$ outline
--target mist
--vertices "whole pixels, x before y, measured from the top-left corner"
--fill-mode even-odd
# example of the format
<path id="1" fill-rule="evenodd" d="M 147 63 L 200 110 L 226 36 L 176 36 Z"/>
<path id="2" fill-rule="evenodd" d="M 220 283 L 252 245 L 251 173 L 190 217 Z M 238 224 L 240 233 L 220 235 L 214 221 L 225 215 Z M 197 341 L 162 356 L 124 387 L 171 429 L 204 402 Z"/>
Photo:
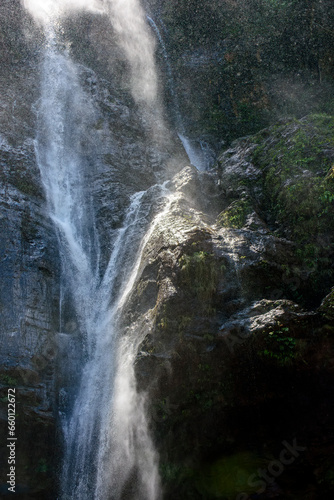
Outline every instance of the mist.
<path id="1" fill-rule="evenodd" d="M 71 12 L 83 10 L 99 13 L 103 13 L 103 3 L 99 0 L 27 0 L 23 0 L 23 5 L 39 23 L 44 24 L 48 23 L 53 18 L 63 16 Z"/>
<path id="2" fill-rule="evenodd" d="M 107 8 L 112 25 L 118 37 L 118 42 L 124 53 L 130 66 L 131 84 L 133 96 L 136 102 L 144 102 L 151 104 L 156 101 L 158 89 L 154 55 L 155 49 L 155 41 L 151 34 L 147 25 L 145 13 L 138 0 L 129 0 L 125 2 L 121 0 L 106 0 L 105 4 Z"/>
<path id="3" fill-rule="evenodd" d="M 23 5 L 34 18 L 37 23 L 45 27 L 49 24 L 76 12 L 84 11 L 102 15 L 107 15 L 116 34 L 118 43 L 128 63 L 130 75 L 130 84 L 132 96 L 138 104 L 152 106 L 156 104 L 158 96 L 158 80 L 155 65 L 155 41 L 147 24 L 145 12 L 138 0 L 57 0 L 23 0 Z"/>

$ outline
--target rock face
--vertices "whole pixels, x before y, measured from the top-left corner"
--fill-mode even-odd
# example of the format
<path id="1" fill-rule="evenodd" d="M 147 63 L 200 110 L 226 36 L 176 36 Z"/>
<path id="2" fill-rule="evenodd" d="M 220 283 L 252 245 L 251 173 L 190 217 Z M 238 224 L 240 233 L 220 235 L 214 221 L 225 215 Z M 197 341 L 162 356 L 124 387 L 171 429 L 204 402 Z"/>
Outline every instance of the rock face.
<path id="1" fill-rule="evenodd" d="M 13 147 L 3 140 L 1 154 L 1 242 L 0 246 L 1 258 L 1 359 L 0 363 L 1 405 L 1 434 L 4 440 L 8 435 L 7 420 L 7 398 L 8 388 L 16 388 L 16 435 L 18 440 L 16 469 L 17 477 L 17 491 L 22 493 L 30 492 L 38 498 L 39 492 L 50 487 L 50 468 L 55 452 L 54 432 L 55 394 L 55 361 L 57 349 L 55 334 L 58 330 L 59 262 L 57 251 L 57 243 L 51 223 L 46 216 L 43 195 L 36 166 L 32 141 L 27 139 L 20 147 Z M 8 470 L 6 457 L 1 468 L 2 478 L 5 478 Z M 8 485 L 1 483 L 1 493 L 6 494 Z"/>
<path id="2" fill-rule="evenodd" d="M 290 114 L 301 117 L 311 112 L 323 111 L 333 113 L 331 101 L 333 68 L 332 54 L 334 41 L 326 36 L 333 21 L 333 7 L 329 0 L 316 0 L 311 4 L 299 1 L 288 4 L 268 3 L 261 0 L 234 1 L 189 0 L 182 2 L 172 0 L 165 2 L 158 0 L 146 0 L 152 7 L 154 18 L 160 30 L 169 54 L 169 62 L 174 74 L 174 89 L 177 93 L 189 136 L 193 138 L 204 138 L 213 145 L 217 145 L 222 139 L 229 140 L 253 133 L 279 118 Z"/>
<path id="3" fill-rule="evenodd" d="M 320 303 L 332 284 L 332 254 L 333 220 L 331 167 L 333 159 L 331 117 L 314 116 L 300 121 L 287 121 L 256 136 L 238 141 L 220 157 L 217 169 L 207 174 L 200 174 L 191 166 L 182 170 L 173 180 L 175 196 L 168 214 L 155 229 L 144 252 L 141 277 L 131 297 L 126 321 L 148 332 L 137 359 L 138 386 L 147 392 L 152 423 L 161 457 L 161 471 L 165 486 L 165 498 L 285 498 L 289 494 L 294 498 L 320 498 L 331 493 L 331 442 L 333 438 L 331 385 L 333 381 L 332 302 L 330 294 Z M 282 450 L 282 442 L 296 442 L 302 450 L 290 466 L 285 466 L 277 473 L 270 467 Z M 265 480 L 258 476 L 259 465 L 274 472 Z M 303 200 L 308 189 L 317 190 L 318 195 Z M 254 477 L 265 482 L 256 485 Z M 292 149 L 300 140 L 300 147 Z"/>
<path id="4" fill-rule="evenodd" d="M 33 23 L 22 9 L 19 1 L 3 2 L 0 8 L 1 44 L 0 104 L 1 108 L 0 152 L 1 232 L 0 250 L 1 256 L 1 318 L 0 351 L 1 431 L 3 451 L 1 466 L 1 496 L 8 493 L 7 475 L 9 471 L 7 449 L 4 444 L 8 434 L 7 418 L 8 388 L 16 389 L 16 436 L 18 440 L 16 448 L 16 491 L 24 498 L 45 498 L 45 491 L 51 491 L 53 481 L 52 464 L 56 453 L 54 420 L 55 408 L 55 360 L 57 349 L 55 333 L 58 329 L 59 259 L 57 252 L 57 244 L 53 229 L 45 213 L 45 201 L 35 157 L 33 141 L 35 119 L 32 105 L 38 96 L 37 59 L 33 38 L 26 37 L 27 31 L 34 32 Z"/>

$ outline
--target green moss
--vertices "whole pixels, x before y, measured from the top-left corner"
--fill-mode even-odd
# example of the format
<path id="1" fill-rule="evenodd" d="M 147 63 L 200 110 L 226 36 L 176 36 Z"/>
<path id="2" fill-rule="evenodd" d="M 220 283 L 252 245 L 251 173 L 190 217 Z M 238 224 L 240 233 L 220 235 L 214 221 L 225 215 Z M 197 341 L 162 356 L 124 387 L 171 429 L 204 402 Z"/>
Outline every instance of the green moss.
<path id="1" fill-rule="evenodd" d="M 295 241 L 302 244 L 308 242 L 312 236 L 316 235 L 322 232 L 326 232 L 329 228 L 333 227 L 332 218 L 334 214 L 334 183 L 330 180 L 315 176 L 297 179 L 290 184 L 283 186 L 275 201 L 276 201 L 275 209 L 277 220 L 280 224 L 286 224 L 292 232 L 292 236 Z"/>
<path id="2" fill-rule="evenodd" d="M 47 460 L 45 458 L 41 458 L 38 462 L 36 466 L 36 472 L 39 473 L 46 473 L 49 471 L 50 467 Z"/>
<path id="3" fill-rule="evenodd" d="M 306 120 L 302 121 L 293 119 L 283 124 L 275 125 L 269 129 L 270 134 L 267 139 L 263 136 L 263 132 L 259 133 L 255 138 L 259 144 L 253 154 L 253 158 L 260 167 L 267 168 L 269 164 L 270 167 L 279 166 L 279 170 L 280 178 L 292 173 L 296 167 L 306 167 L 313 171 L 317 171 L 322 168 L 329 169 L 330 163 L 327 157 L 323 153 L 324 148 L 334 145 L 334 117 L 327 115 L 312 115 Z"/>
<path id="4" fill-rule="evenodd" d="M 262 191 L 259 209 L 262 217 L 276 234 L 294 241 L 296 245 L 296 254 L 300 268 L 309 271 L 312 290 L 319 296 L 325 294 L 332 282 L 334 275 L 331 264 L 333 250 L 334 218 L 334 169 L 331 151 L 334 147 L 334 117 L 317 113 L 301 120 L 291 119 L 265 130 L 253 137 L 252 141 L 258 144 L 251 156 L 252 161 L 263 173 L 262 177 L 255 179 L 249 187 L 249 193 Z M 318 270 L 315 274 L 312 270 Z"/>
<path id="5" fill-rule="evenodd" d="M 18 383 L 17 379 L 6 374 L 2 374 L 0 377 L 0 383 L 1 383 L 8 386 L 13 387 L 17 386 L 18 384 Z"/>
<path id="6" fill-rule="evenodd" d="M 167 319 L 163 318 L 162 318 L 158 325 L 161 329 L 166 329 L 168 324 L 167 321 Z"/>
<path id="7" fill-rule="evenodd" d="M 191 317 L 187 316 L 181 316 L 180 320 L 179 321 L 179 332 L 182 332 L 188 328 L 191 323 L 192 319 Z"/>
<path id="8" fill-rule="evenodd" d="M 287 181 L 290 181 L 292 176 L 297 174 L 301 174 L 303 170 L 308 170 L 314 174 L 321 172 L 328 172 L 332 166 L 328 157 L 325 153 L 325 150 L 334 146 L 334 117 L 327 115 L 311 115 L 308 120 L 300 121 L 294 119 L 281 125 L 277 125 L 269 129 L 269 137 L 265 138 L 263 132 L 254 137 L 255 141 L 260 145 L 254 150 L 253 156 L 253 160 L 265 173 L 265 178 L 264 187 L 267 191 L 268 198 L 274 198 Z"/>
<path id="9" fill-rule="evenodd" d="M 220 213 L 217 220 L 218 224 L 224 227 L 228 227 L 237 229 L 241 229 L 245 225 L 247 216 L 252 212 L 252 208 L 250 202 L 245 199 L 233 201 L 227 209 Z"/>

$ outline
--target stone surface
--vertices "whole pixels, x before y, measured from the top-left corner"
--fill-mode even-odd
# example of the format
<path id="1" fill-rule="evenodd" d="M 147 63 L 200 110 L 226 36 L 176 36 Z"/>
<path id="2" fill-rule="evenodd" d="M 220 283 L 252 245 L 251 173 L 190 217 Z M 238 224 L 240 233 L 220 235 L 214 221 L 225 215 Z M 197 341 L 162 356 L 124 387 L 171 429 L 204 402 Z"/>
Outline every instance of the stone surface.
<path id="1" fill-rule="evenodd" d="M 54 423 L 56 395 L 56 381 L 55 362 L 57 351 L 54 336 L 58 329 L 59 265 L 59 257 L 57 251 L 57 242 L 51 222 L 46 215 L 44 198 L 35 161 L 33 143 L 28 139 L 19 147 L 11 147 L 4 143 L 0 152 L 1 172 L 1 236 L 0 245 L 1 303 L 0 368 L 1 414 L 1 435 L 5 438 L 8 434 L 7 423 L 7 397 L 8 388 L 16 388 L 17 456 L 16 470 L 17 476 L 17 491 L 29 495 L 25 498 L 47 498 L 39 495 L 46 491 L 50 491 L 52 480 L 53 460 L 55 453 L 55 432 Z M 1 463 L 1 478 L 7 477 L 7 461 Z M 0 488 L 4 494 L 7 490 L 6 485 L 2 482 Z"/>
<path id="2" fill-rule="evenodd" d="M 258 161 L 256 137 L 240 140 L 222 155 L 216 172 L 201 174 L 187 166 L 173 180 L 175 196 L 168 212 L 155 228 L 144 250 L 141 277 L 130 298 L 126 320 L 145 338 L 139 352 L 136 367 L 139 388 L 147 392 L 152 425 L 161 459 L 161 469 L 166 498 L 236 498 L 241 492 L 235 479 L 233 493 L 226 494 L 230 487 L 219 474 L 220 466 L 228 467 L 228 460 L 241 460 L 239 453 L 256 455 L 266 467 L 281 452 L 282 440 L 303 442 L 307 451 L 301 460 L 270 484 L 257 498 L 284 497 L 290 490 L 294 498 L 319 498 L 333 490 L 329 477 L 333 433 L 330 388 L 333 378 L 333 358 L 331 295 L 326 296 L 319 310 L 322 291 L 331 280 L 331 268 L 325 260 L 312 267 L 300 244 L 304 221 L 274 219 L 276 208 L 269 204 L 266 192 L 266 177 L 272 164 Z M 279 136 L 274 131 L 264 132 L 268 156 L 271 147 L 275 150 L 275 138 L 301 132 L 304 126 L 312 126 L 312 119 L 292 125 L 278 125 Z M 298 165 L 312 154 L 306 150 L 290 164 L 282 182 L 290 186 L 305 178 Z M 332 238 L 331 207 L 320 207 L 325 226 L 319 225 L 318 231 Z M 316 253 L 323 250 L 317 233 L 306 234 Z M 319 177 L 310 171 L 310 176 L 322 186 L 328 175 L 328 166 Z M 248 205 L 240 212 L 231 209 L 231 203 L 246 199 Z M 317 200 L 310 199 L 309 204 L 314 203 L 313 220 L 319 220 Z M 241 488 L 252 498 L 254 491 L 246 481 Z M 317 462 L 322 453 L 326 464 L 320 473 Z M 321 275 L 325 281 L 309 290 Z M 333 248 L 329 245 L 326 249 L 330 257 Z M 206 475 L 210 467 L 210 481 Z M 250 465 L 253 474 L 256 465 Z M 212 481 L 221 481 L 221 487 Z"/>

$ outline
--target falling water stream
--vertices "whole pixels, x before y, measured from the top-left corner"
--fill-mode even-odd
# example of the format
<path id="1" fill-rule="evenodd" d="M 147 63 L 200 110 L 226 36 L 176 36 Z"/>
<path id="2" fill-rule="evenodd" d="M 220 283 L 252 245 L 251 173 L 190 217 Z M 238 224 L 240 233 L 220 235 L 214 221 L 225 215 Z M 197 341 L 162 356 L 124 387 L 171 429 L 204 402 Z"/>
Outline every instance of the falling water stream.
<path id="1" fill-rule="evenodd" d="M 145 409 L 145 398 L 136 391 L 134 363 L 141 339 L 135 332 L 124 334 L 120 325 L 123 309 L 139 274 L 142 253 L 153 230 L 169 208 L 173 198 L 164 185 L 154 185 L 147 190 L 135 193 L 126 209 L 123 225 L 115 233 L 107 266 L 101 264 L 99 237 L 96 229 L 94 207 L 90 186 L 92 171 L 91 157 L 95 156 L 98 140 L 94 137 L 93 126 L 96 113 L 93 102 L 80 84 L 79 69 L 73 62 L 60 40 L 61 24 L 59 20 L 69 6 L 88 9 L 100 14 L 102 9 L 109 16 L 130 63 L 133 94 L 138 103 L 152 105 L 157 92 L 153 53 L 140 5 L 137 0 L 101 2 L 85 0 L 75 2 L 26 0 L 25 5 L 43 26 L 46 41 L 41 75 L 41 96 L 36 106 L 38 119 L 35 147 L 37 160 L 46 194 L 48 211 L 56 230 L 62 264 L 63 278 L 72 298 L 76 320 L 79 325 L 82 350 L 80 361 L 80 379 L 71 410 L 62 415 L 64 454 L 60 483 L 60 500 L 119 500 L 125 497 L 138 500 L 159 500 L 160 492 L 156 453 L 149 435 Z M 150 212 L 153 203 L 157 214 L 150 222 Z M 136 46 L 135 55 L 130 48 Z"/>

